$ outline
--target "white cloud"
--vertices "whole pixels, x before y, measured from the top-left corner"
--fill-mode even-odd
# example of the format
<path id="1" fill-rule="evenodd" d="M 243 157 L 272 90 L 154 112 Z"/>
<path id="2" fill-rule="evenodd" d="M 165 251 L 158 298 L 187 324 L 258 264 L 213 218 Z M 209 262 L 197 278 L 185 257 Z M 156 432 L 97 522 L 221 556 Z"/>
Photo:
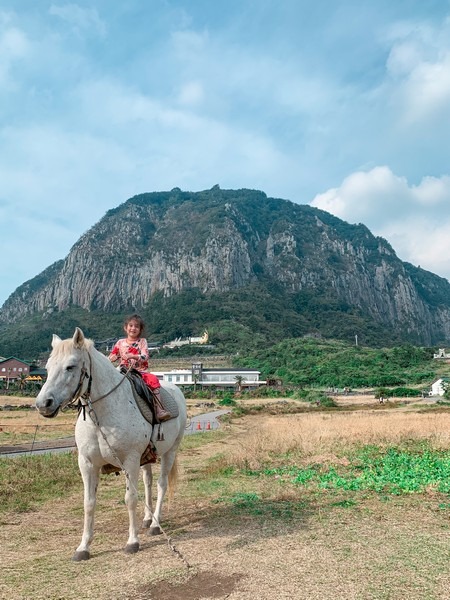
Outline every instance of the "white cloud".
<path id="1" fill-rule="evenodd" d="M 423 178 L 419 186 L 413 186 L 411 191 L 418 203 L 431 208 L 438 205 L 441 205 L 440 211 L 444 205 L 450 201 L 450 177 L 446 175 L 439 178 L 428 176 Z"/>
<path id="2" fill-rule="evenodd" d="M 411 23 L 409 27 L 397 28 L 388 42 L 392 44 L 386 64 L 390 92 L 400 111 L 402 121 L 407 125 L 431 119 L 442 118 L 443 114 L 449 116 L 450 86 L 450 21 L 446 19 L 433 26 L 426 24 Z"/>
<path id="3" fill-rule="evenodd" d="M 353 173 L 342 182 L 341 186 L 317 195 L 310 204 L 331 213 L 351 223 L 364 223 L 374 234 L 387 238 L 400 258 L 450 279 L 450 265 L 448 259 L 450 252 L 450 177 L 424 177 L 418 185 L 409 185 L 405 178 L 394 175 L 388 167 L 377 167 L 369 171 Z"/>
<path id="4" fill-rule="evenodd" d="M 332 189 L 316 196 L 310 205 L 326 210 L 347 221 L 364 223 L 375 222 L 379 219 L 384 219 L 388 210 L 390 218 L 403 212 L 408 191 L 408 186 L 405 179 L 394 175 L 387 166 L 373 168 L 367 172 L 360 171 L 352 174 L 344 179 L 340 187 Z"/>

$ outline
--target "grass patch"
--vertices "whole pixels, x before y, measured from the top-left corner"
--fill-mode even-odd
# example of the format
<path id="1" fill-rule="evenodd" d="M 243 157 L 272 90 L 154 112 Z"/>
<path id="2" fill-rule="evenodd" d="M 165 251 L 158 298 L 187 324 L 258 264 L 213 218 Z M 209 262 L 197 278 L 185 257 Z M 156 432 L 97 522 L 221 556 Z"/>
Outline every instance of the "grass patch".
<path id="1" fill-rule="evenodd" d="M 230 506 L 231 513 L 237 516 L 245 515 L 260 518 L 264 521 L 268 519 L 281 519 L 290 520 L 297 514 L 304 509 L 304 502 L 295 502 L 283 500 L 264 499 L 258 493 L 252 492 L 237 492 L 229 496 L 221 496 L 212 502 L 215 504 L 226 504 Z"/>
<path id="2" fill-rule="evenodd" d="M 76 455 L 72 453 L 60 453 L 9 459 L 0 459 L 0 514 L 11 512 L 25 512 L 33 509 L 49 500 L 60 496 L 65 498 L 68 492 L 80 486 L 80 477 Z"/>
<path id="3" fill-rule="evenodd" d="M 198 448 L 210 443 L 219 441 L 223 439 L 226 435 L 225 433 L 219 430 L 213 430 L 209 431 L 203 431 L 194 435 L 188 435 L 183 438 L 180 447 L 181 451 L 185 450 L 194 449 Z"/>
<path id="4" fill-rule="evenodd" d="M 271 415 L 285 415 L 303 413 L 311 411 L 312 405 L 305 401 L 292 401 L 280 400 L 263 404 L 246 404 L 243 402 L 234 407 L 233 407 L 231 415 L 235 417 L 240 417 L 250 415 L 264 414 Z M 221 417 L 222 422 L 228 415 L 225 415 Z"/>
<path id="5" fill-rule="evenodd" d="M 441 493 L 450 494 L 450 450 L 442 451 L 427 448 L 417 451 L 395 447 L 385 448 L 366 446 L 348 456 L 348 464 L 340 464 L 326 465 L 319 463 L 307 466 L 292 465 L 258 470 L 247 469 L 247 473 L 252 476 L 260 476 L 279 477 L 281 481 L 308 488 L 350 491 L 370 491 L 386 494 L 422 493 L 431 489 Z"/>

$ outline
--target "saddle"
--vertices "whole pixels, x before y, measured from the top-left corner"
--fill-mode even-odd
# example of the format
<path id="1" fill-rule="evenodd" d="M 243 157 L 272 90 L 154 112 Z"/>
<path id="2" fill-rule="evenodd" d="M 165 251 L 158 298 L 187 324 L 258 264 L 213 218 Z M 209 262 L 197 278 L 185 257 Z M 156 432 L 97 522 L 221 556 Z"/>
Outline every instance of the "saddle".
<path id="1" fill-rule="evenodd" d="M 152 425 L 158 422 L 155 415 L 154 395 L 143 379 L 141 373 L 135 369 L 125 370 L 121 370 L 127 377 L 131 383 L 133 393 L 136 403 L 144 418 Z M 161 403 L 165 410 L 169 412 L 172 418 L 178 417 L 179 412 L 177 403 L 169 391 L 160 387 L 160 397 Z"/>

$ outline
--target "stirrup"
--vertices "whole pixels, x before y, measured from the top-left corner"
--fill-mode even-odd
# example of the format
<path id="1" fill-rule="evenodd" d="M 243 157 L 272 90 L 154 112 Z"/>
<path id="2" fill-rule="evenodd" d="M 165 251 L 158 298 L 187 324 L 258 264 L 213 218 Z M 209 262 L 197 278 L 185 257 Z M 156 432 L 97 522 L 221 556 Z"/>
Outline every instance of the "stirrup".
<path id="1" fill-rule="evenodd" d="M 159 413 L 157 412 L 156 416 L 157 420 L 159 423 L 164 422 L 170 419 L 171 417 L 171 413 L 167 411 L 164 410 Z"/>
<path id="2" fill-rule="evenodd" d="M 158 426 L 157 441 L 163 441 L 165 440 L 163 428 L 161 423 L 159 423 Z"/>

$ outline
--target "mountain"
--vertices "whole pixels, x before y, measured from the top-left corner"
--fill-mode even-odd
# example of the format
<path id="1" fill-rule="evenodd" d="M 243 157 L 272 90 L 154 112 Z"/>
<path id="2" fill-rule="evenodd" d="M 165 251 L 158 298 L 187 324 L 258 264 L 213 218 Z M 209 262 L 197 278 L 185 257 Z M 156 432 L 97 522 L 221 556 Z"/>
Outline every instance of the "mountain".
<path id="1" fill-rule="evenodd" d="M 1 354 L 8 355 L 17 345 L 19 324 L 30 354 L 48 347 L 48 339 L 42 340 L 52 327 L 58 326 L 62 334 L 76 322 L 97 338 L 120 334 L 122 316 L 136 309 L 148 318 L 149 334 L 168 339 L 175 335 L 196 335 L 206 328 L 214 332 L 213 343 L 228 344 L 234 342 L 273 343 L 282 339 L 310 334 L 349 340 L 357 337 L 366 344 L 409 342 L 428 345 L 450 341 L 450 285 L 447 280 L 400 260 L 386 240 L 374 236 L 363 224 L 351 225 L 319 209 L 265 196 L 263 192 L 252 190 L 222 190 L 217 186 L 209 190 L 195 193 L 178 190 L 137 195 L 110 211 L 77 241 L 66 258 L 52 265 L 35 278 L 23 284 L 9 297 L 0 310 Z"/>

